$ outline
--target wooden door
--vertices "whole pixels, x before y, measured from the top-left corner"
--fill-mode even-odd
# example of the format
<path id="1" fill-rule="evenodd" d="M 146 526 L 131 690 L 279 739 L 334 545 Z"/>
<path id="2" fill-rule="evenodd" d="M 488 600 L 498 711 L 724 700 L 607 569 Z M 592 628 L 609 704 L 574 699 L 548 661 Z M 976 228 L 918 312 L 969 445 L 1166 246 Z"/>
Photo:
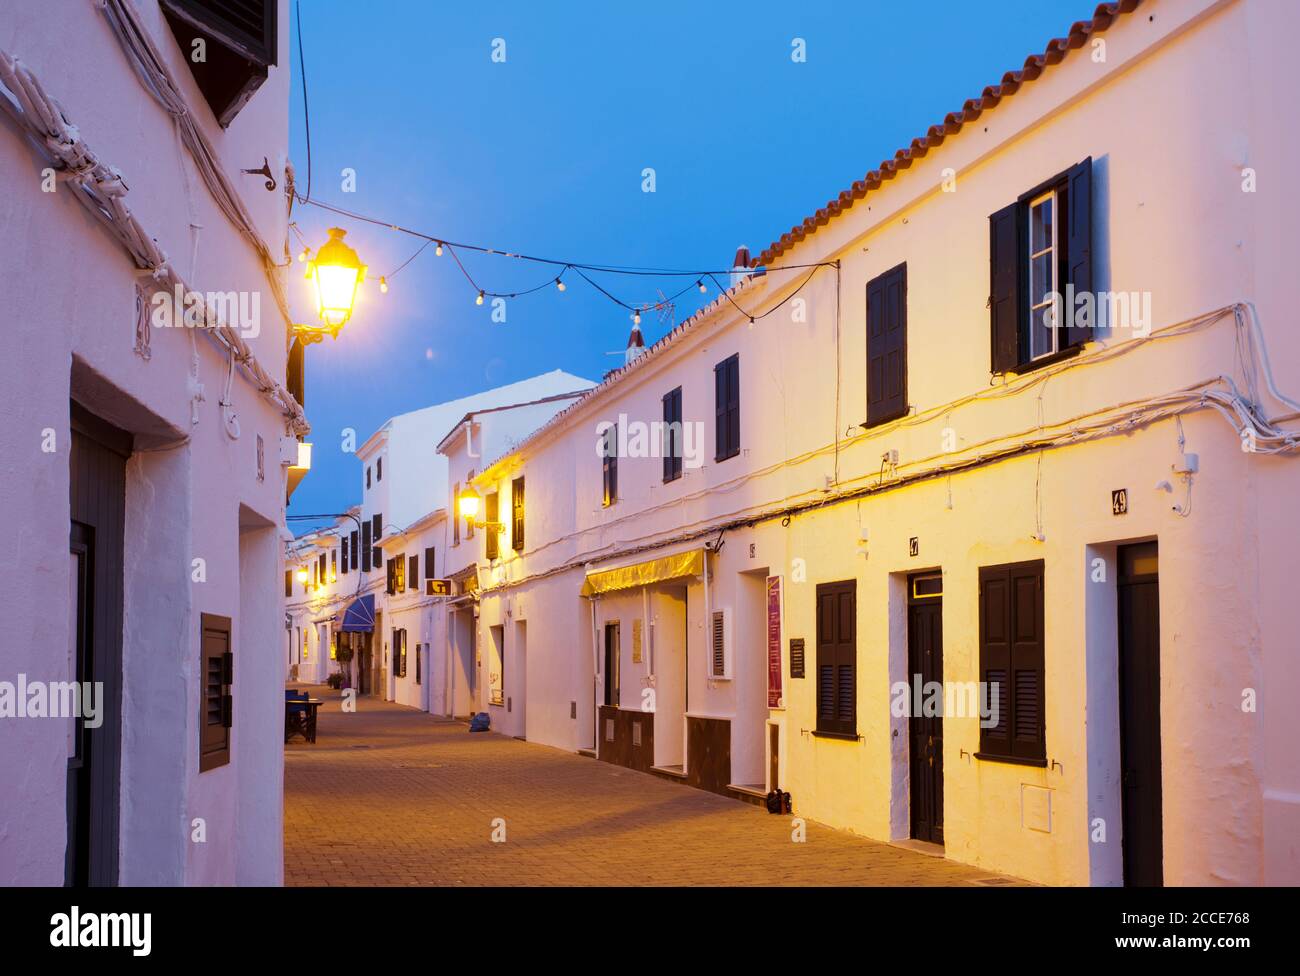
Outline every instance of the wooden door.
<path id="1" fill-rule="evenodd" d="M 1125 884 L 1135 886 L 1161 886 L 1163 882 L 1162 787 L 1160 700 L 1160 660 L 1158 569 L 1158 548 L 1155 542 L 1122 547 L 1119 552 L 1118 606 L 1119 610 L 1119 673 L 1123 850 Z"/>
<path id="2" fill-rule="evenodd" d="M 65 859 L 65 885 L 116 885 L 118 878 L 121 698 L 125 489 L 125 466 L 132 449 L 131 436 L 94 416 L 73 402 L 71 406 L 69 613 L 70 617 L 69 680 L 100 683 L 101 725 L 92 732 L 78 719 L 70 730 L 67 769 L 67 845 Z"/>
<path id="3" fill-rule="evenodd" d="M 909 726 L 910 816 L 912 838 L 943 845 L 943 695 L 941 690 L 935 714 L 924 714 L 928 709 L 917 709 L 916 695 L 912 693 Z M 941 595 L 917 596 L 917 579 L 909 582 L 911 597 L 908 610 L 908 671 L 909 687 L 914 689 L 918 681 L 922 690 L 922 704 L 926 701 L 926 688 L 935 682 L 942 689 L 943 673 L 942 650 L 942 599 Z"/>

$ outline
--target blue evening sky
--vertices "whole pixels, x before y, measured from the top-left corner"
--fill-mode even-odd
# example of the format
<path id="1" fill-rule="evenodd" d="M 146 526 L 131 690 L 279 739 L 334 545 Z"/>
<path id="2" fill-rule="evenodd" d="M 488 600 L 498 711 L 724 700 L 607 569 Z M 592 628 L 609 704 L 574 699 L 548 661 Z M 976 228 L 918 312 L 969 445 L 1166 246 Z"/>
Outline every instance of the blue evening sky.
<path id="1" fill-rule="evenodd" d="M 581 3 L 304 0 L 302 16 L 311 117 L 313 198 L 451 239 L 591 264 L 725 269 L 742 242 L 755 253 L 964 102 L 1093 12 L 1093 0 L 928 0 L 924 2 L 599 2 Z M 394 415 L 558 368 L 595 380 L 622 361 L 630 317 L 570 272 L 563 295 L 552 288 L 508 302 L 506 324 L 494 323 L 452 261 L 428 248 L 379 294 L 378 277 L 404 262 L 421 242 L 390 231 L 337 218 L 371 273 L 353 320 L 337 341 L 311 346 L 307 353 L 306 405 L 315 447 L 312 472 L 295 493 L 289 513 L 337 512 L 360 500 L 359 462 L 341 450 L 343 428 L 355 428 L 358 444 Z M 522 290 L 549 279 L 545 266 L 465 253 L 466 267 L 490 291 Z M 295 28 L 292 37 L 291 149 L 301 191 L 306 191 L 307 163 Z M 685 281 L 605 277 L 601 284 L 631 303 L 651 301 Z M 294 217 L 315 247 L 336 219 L 313 207 L 296 207 Z M 652 313 L 641 319 L 647 344 L 667 330 Z M 300 318 L 309 312 L 305 281 L 290 281 Z M 678 303 L 679 322 L 705 298 L 692 290 Z M 792 38 L 806 40 L 806 63 L 792 62 Z M 340 189 L 344 167 L 356 170 L 355 193 Z M 641 191 L 644 168 L 656 171 L 656 193 Z M 491 60 L 494 38 L 505 39 L 505 63 Z"/>

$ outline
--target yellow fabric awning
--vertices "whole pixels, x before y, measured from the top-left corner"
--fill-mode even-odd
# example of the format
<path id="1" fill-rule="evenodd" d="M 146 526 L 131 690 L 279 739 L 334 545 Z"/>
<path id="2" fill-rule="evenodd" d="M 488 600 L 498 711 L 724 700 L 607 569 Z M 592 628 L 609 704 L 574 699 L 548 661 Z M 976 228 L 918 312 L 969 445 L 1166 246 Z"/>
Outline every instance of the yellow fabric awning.
<path id="1" fill-rule="evenodd" d="M 618 568 L 588 573 L 580 593 L 585 596 L 638 587 L 683 577 L 702 575 L 704 567 L 703 551 L 697 549 Z"/>

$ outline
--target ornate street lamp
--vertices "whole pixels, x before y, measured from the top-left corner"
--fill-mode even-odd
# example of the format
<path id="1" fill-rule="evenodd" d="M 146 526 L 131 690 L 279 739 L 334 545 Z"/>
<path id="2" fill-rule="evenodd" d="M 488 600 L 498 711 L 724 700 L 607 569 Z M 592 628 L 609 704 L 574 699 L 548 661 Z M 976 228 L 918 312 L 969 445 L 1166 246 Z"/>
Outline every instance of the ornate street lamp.
<path id="1" fill-rule="evenodd" d="M 337 227 L 328 229 L 329 239 L 309 262 L 306 277 L 313 285 L 320 325 L 294 325 L 294 333 L 304 345 L 322 341 L 326 333 L 334 339 L 352 315 L 359 286 L 364 279 L 367 268 L 359 259 L 355 251 L 343 241 L 346 231 Z"/>
<path id="2" fill-rule="evenodd" d="M 482 501 L 481 497 L 472 489 L 466 489 L 459 497 L 457 501 L 458 512 L 468 523 L 472 527 L 477 527 L 489 530 L 498 530 L 502 529 L 502 523 L 493 521 L 479 520 L 478 515 Z"/>

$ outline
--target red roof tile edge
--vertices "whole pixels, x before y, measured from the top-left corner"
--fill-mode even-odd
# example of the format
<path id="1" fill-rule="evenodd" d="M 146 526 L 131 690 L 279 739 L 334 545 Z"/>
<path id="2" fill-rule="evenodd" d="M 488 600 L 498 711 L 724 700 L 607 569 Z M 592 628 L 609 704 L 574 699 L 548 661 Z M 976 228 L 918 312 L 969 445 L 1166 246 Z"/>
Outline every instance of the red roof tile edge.
<path id="1" fill-rule="evenodd" d="M 911 165 L 913 160 L 924 157 L 930 149 L 941 145 L 946 138 L 960 131 L 963 125 L 976 121 L 983 112 L 996 106 L 1002 99 L 1013 95 L 1025 84 L 1038 78 L 1046 67 L 1061 62 L 1068 50 L 1079 48 L 1094 34 L 1104 31 L 1119 17 L 1136 9 L 1142 0 L 1119 0 L 1098 4 L 1091 20 L 1074 22 L 1066 37 L 1053 39 L 1042 54 L 1029 55 L 1020 71 L 1007 71 L 999 85 L 986 87 L 980 98 L 967 100 L 959 112 L 949 113 L 941 124 L 931 126 L 926 135 L 912 140 L 910 147 L 899 149 L 893 158 L 883 161 L 878 169 L 872 171 L 771 244 L 752 262 L 754 266 L 767 265 L 843 212 L 851 208 L 855 203 Z"/>

